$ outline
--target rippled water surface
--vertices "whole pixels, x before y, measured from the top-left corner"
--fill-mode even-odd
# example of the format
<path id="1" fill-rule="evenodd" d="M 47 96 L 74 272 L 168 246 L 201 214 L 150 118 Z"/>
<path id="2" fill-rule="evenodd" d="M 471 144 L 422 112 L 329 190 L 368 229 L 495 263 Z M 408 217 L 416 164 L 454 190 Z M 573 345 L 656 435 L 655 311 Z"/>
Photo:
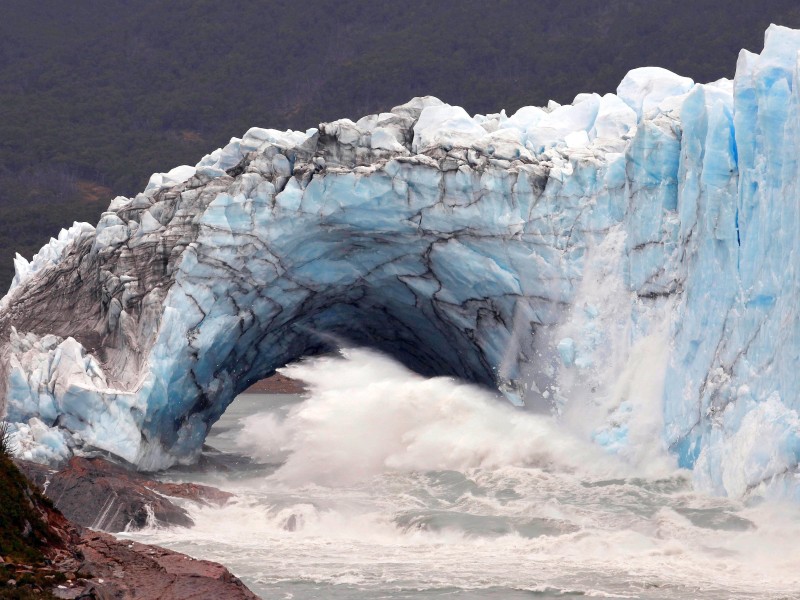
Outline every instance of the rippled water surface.
<path id="1" fill-rule="evenodd" d="M 493 429 L 493 421 L 504 421 L 479 402 L 466 406 L 459 403 L 466 392 L 459 388 L 442 407 L 445 423 L 426 413 L 394 411 L 389 400 L 381 400 L 377 417 L 365 402 L 339 390 L 313 401 L 290 395 L 245 395 L 237 399 L 210 434 L 206 456 L 211 466 L 200 472 L 172 471 L 167 478 L 204 482 L 235 492 L 237 499 L 223 508 L 188 507 L 197 525 L 193 528 L 149 529 L 130 536 L 225 564 L 262 598 L 398 599 L 407 598 L 505 599 L 593 597 L 659 598 L 800 598 L 800 514 L 794 506 L 752 502 L 748 504 L 696 494 L 686 473 L 676 472 L 660 477 L 615 476 L 601 452 L 593 460 L 581 443 L 563 445 L 546 423 L 519 422 L 520 431 Z M 421 396 L 434 404 L 440 391 L 426 388 Z M 536 444 L 517 452 L 532 437 Z"/>

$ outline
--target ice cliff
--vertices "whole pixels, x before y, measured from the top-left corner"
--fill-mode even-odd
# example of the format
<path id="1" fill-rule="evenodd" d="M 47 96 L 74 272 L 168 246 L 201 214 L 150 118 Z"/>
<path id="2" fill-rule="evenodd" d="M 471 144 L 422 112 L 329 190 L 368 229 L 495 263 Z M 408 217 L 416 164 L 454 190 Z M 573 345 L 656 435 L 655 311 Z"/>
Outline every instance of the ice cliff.
<path id="1" fill-rule="evenodd" d="M 18 256 L 14 283 L 0 305 L 0 356 L 5 387 L 0 406 L 17 426 L 22 452 L 37 460 L 55 460 L 79 449 L 104 449 L 147 469 L 195 459 L 208 429 L 239 391 L 295 358 L 330 348 L 341 340 L 379 348 L 422 373 L 453 375 L 497 388 L 513 402 L 583 420 L 594 441 L 621 455 L 658 429 L 664 444 L 704 489 L 738 496 L 757 490 L 800 497 L 797 479 L 800 444 L 800 326 L 796 299 L 800 290 L 800 176 L 797 159 L 800 148 L 799 32 L 772 25 L 760 56 L 742 50 L 734 79 L 702 85 L 659 68 L 636 69 L 627 75 L 614 95 L 580 94 L 571 105 L 522 108 L 514 114 L 475 115 L 427 96 L 356 122 L 344 119 L 298 133 L 255 128 L 197 163 L 153 176 L 143 194 L 115 198 L 97 225 L 75 224 L 29 262 Z"/>

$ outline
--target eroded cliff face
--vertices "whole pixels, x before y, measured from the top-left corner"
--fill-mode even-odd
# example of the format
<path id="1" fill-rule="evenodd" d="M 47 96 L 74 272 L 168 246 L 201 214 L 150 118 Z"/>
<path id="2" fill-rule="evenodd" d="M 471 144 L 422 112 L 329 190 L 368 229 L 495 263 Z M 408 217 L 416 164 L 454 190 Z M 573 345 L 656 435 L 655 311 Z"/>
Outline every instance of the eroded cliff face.
<path id="1" fill-rule="evenodd" d="M 0 354 L 6 375 L 5 409 L 31 459 L 58 459 L 78 447 L 97 446 L 148 469 L 194 459 L 209 428 L 237 393 L 293 359 L 332 348 L 341 341 L 377 347 L 422 373 L 452 375 L 494 387 L 513 402 L 567 412 L 580 401 L 595 440 L 616 452 L 657 432 L 683 466 L 696 466 L 697 480 L 717 492 L 742 494 L 766 480 L 788 489 L 798 458 L 796 368 L 800 339 L 794 305 L 798 213 L 796 52 L 800 47 L 799 33 L 773 26 L 761 56 L 742 53 L 735 80 L 702 85 L 657 68 L 631 71 L 614 95 L 580 94 L 571 106 L 525 107 L 513 115 L 474 116 L 432 98 L 418 98 L 387 113 L 325 124 L 304 133 L 254 129 L 192 166 L 153 176 L 144 194 L 114 200 L 96 228 L 78 223 L 29 262 L 19 257 L 15 281 L 0 311 Z"/>

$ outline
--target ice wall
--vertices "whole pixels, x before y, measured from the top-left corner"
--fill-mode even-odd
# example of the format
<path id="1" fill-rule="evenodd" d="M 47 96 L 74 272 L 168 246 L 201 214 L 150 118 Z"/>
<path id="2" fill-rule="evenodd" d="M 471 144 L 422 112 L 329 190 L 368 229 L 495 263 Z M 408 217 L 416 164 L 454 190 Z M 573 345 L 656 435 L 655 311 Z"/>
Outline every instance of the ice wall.
<path id="1" fill-rule="evenodd" d="M 0 355 L 6 383 L 2 404 L 29 457 L 47 461 L 97 447 L 148 469 L 194 459 L 208 430 L 237 392 L 291 360 L 347 341 L 379 348 L 424 373 L 453 375 L 490 386 L 516 404 L 551 412 L 623 458 L 659 437 L 681 466 L 693 468 L 698 485 L 721 494 L 771 493 L 797 495 L 795 476 L 800 449 L 797 382 L 800 331 L 796 320 L 798 220 L 798 32 L 772 26 L 760 56 L 742 51 L 734 80 L 701 85 L 656 67 L 629 72 L 614 95 L 579 94 L 571 105 L 522 108 L 514 114 L 475 115 L 427 96 L 355 122 L 345 119 L 297 133 L 254 128 L 196 164 L 154 175 L 142 195 L 115 198 L 95 229 L 78 224 L 47 246 L 30 264 L 20 257 L 14 284 L 0 306 Z"/>

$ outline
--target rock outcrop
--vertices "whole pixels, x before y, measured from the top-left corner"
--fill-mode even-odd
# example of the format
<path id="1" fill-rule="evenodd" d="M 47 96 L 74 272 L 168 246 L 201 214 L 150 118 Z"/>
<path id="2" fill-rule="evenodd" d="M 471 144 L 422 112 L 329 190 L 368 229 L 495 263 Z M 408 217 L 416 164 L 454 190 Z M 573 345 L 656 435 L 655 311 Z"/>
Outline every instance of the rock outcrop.
<path id="1" fill-rule="evenodd" d="M 74 549 L 84 557 L 76 567 L 85 576 L 80 580 L 69 581 L 54 591 L 58 598 L 81 598 L 147 600 L 205 600 L 209 599 L 258 600 L 256 596 L 223 566 L 209 561 L 194 559 L 188 556 L 158 547 L 131 542 L 119 541 L 105 533 L 82 530 L 80 540 Z"/>
<path id="2" fill-rule="evenodd" d="M 70 522 L 39 491 L 25 479 L 10 459 L 0 454 L 0 598 L 38 598 L 85 599 L 174 600 L 218 598 L 253 600 L 258 598 L 224 567 L 212 562 L 193 559 L 185 555 L 157 547 L 116 539 L 110 535 L 81 527 Z M 91 490 L 83 489 L 84 501 L 91 503 Z"/>
<path id="3" fill-rule="evenodd" d="M 62 513 L 74 523 L 97 530 L 117 532 L 149 526 L 192 526 L 193 522 L 184 509 L 170 501 L 169 497 L 185 499 L 204 504 L 224 505 L 233 495 L 208 486 L 191 483 L 164 483 L 100 458 L 84 458 L 74 457 L 64 467 L 57 470 L 26 461 L 16 462 L 30 480 L 34 482 Z"/>

